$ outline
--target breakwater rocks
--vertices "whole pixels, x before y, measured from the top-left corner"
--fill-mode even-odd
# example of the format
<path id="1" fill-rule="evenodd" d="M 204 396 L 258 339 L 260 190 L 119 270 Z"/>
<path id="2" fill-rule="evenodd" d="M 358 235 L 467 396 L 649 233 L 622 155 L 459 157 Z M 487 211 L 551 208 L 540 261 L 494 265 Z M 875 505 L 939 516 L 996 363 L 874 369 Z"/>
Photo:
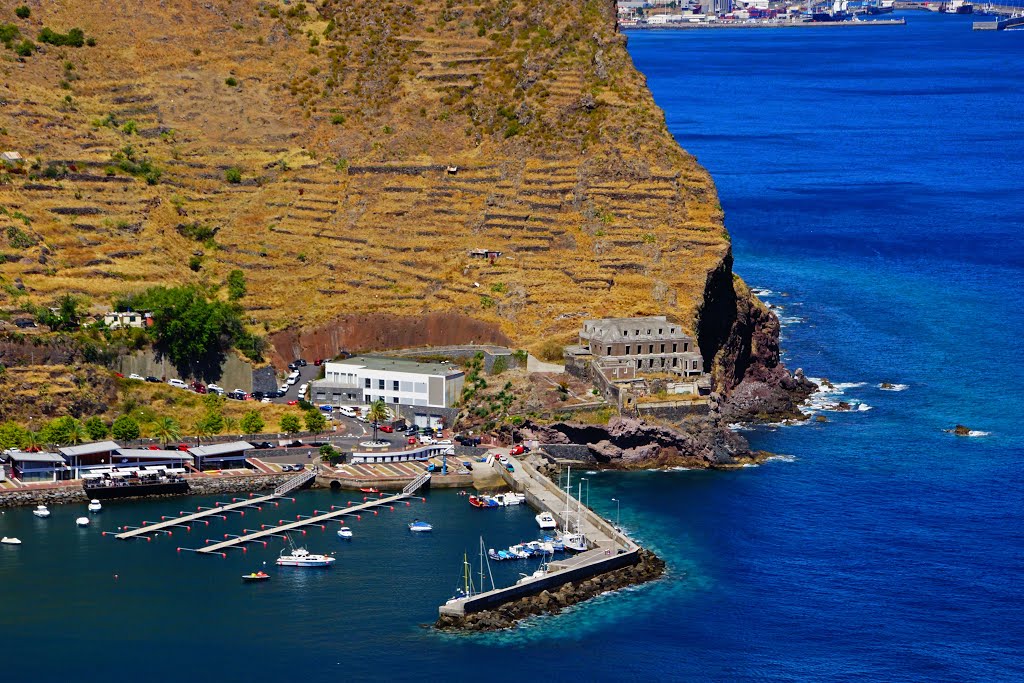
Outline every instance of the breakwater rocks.
<path id="1" fill-rule="evenodd" d="M 527 617 L 548 614 L 556 614 L 565 608 L 604 593 L 651 581 L 664 575 L 665 562 L 648 550 L 640 550 L 640 560 L 637 564 L 595 576 L 580 582 L 565 584 L 553 591 L 545 590 L 538 594 L 515 600 L 495 609 L 476 612 L 462 616 L 442 615 L 435 624 L 436 629 L 454 631 L 492 631 L 510 628 Z"/>
<path id="2" fill-rule="evenodd" d="M 743 437 L 724 427 L 721 422 L 699 417 L 684 419 L 678 428 L 650 424 L 636 418 L 615 416 L 605 426 L 566 422 L 543 425 L 529 422 L 519 432 L 524 439 L 535 439 L 542 444 L 580 444 L 586 446 L 598 465 L 618 469 L 636 469 L 666 467 L 725 468 L 737 466 L 757 457 Z"/>
<path id="3" fill-rule="evenodd" d="M 142 498 L 174 497 L 181 495 L 213 495 L 233 493 L 252 493 L 274 488 L 292 475 L 274 475 L 249 475 L 219 478 L 211 477 L 196 477 L 189 480 L 189 490 L 187 494 L 173 494 L 157 496 L 138 496 Z M 13 489 L 0 492 L 0 508 L 28 505 L 56 505 L 88 502 L 89 496 L 79 485 L 45 489 Z M 118 500 L 131 500 L 131 496 Z"/>

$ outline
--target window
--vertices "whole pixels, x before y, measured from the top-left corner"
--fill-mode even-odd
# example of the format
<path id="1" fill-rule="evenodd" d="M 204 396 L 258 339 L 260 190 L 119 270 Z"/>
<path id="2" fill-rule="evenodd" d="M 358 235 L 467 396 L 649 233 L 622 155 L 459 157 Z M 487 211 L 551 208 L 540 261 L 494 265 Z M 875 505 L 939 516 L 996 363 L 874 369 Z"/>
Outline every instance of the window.
<path id="1" fill-rule="evenodd" d="M 672 346 L 672 352 L 675 353 L 677 352 L 677 348 L 678 344 L 677 343 L 673 343 Z"/>
<path id="2" fill-rule="evenodd" d="M 399 397 L 397 396 L 396 395 L 393 399 L 393 403 L 396 404 L 400 403 L 399 402 Z"/>
<path id="3" fill-rule="evenodd" d="M 663 357 L 660 364 L 663 369 L 665 366 L 665 360 Z"/>
<path id="4" fill-rule="evenodd" d="M 628 330 L 622 330 L 623 336 L 628 336 Z"/>
<path id="5" fill-rule="evenodd" d="M 395 380 L 392 382 L 393 386 L 393 391 L 399 391 L 399 381 Z"/>
<path id="6" fill-rule="evenodd" d="M 631 352 L 631 346 L 627 345 L 626 347 L 625 345 L 625 355 L 629 355 Z"/>
<path id="7" fill-rule="evenodd" d="M 697 368 L 697 361 L 695 360 L 693 361 L 692 362 L 692 369 L 696 370 Z"/>
<path id="8" fill-rule="evenodd" d="M 635 329 L 635 333 L 638 337 L 640 335 L 640 331 L 638 328 L 636 331 Z"/>
<path id="9" fill-rule="evenodd" d="M 380 390 L 384 390 L 385 386 L 385 380 L 383 379 L 379 379 L 378 382 L 378 389 Z"/>
<path id="10" fill-rule="evenodd" d="M 654 351 L 654 345 L 652 344 L 650 345 L 649 346 L 649 353 L 653 353 Z"/>
<path id="11" fill-rule="evenodd" d="M 664 334 L 663 333 L 663 329 L 661 328 L 659 328 L 658 333 L 660 335 Z"/>
<path id="12" fill-rule="evenodd" d="M 371 379 L 369 378 L 365 378 L 364 381 L 364 388 L 368 389 L 371 388 Z"/>
<path id="13" fill-rule="evenodd" d="M 672 367 L 677 367 L 678 365 L 678 358 L 674 358 L 672 363 Z"/>
<path id="14" fill-rule="evenodd" d="M 686 342 L 684 342 L 683 347 L 683 351 L 686 352 L 688 351 L 688 343 Z"/>
<path id="15" fill-rule="evenodd" d="M 673 334 L 676 332 L 675 328 L 670 328 L 670 333 Z"/>
<path id="16" fill-rule="evenodd" d="M 665 351 L 665 344 L 661 344 L 660 347 L 660 353 L 664 353 Z"/>
<path id="17" fill-rule="evenodd" d="M 611 355 L 612 349 L 612 347 L 611 346 L 607 346 L 606 349 L 606 355 Z"/>

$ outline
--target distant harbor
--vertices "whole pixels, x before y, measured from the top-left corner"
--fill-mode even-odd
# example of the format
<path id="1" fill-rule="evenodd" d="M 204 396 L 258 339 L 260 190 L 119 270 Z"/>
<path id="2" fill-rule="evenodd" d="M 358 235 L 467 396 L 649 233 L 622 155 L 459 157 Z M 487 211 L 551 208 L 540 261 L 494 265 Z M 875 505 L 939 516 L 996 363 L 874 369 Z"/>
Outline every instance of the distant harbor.
<path id="1" fill-rule="evenodd" d="M 666 24 L 648 24 L 622 25 L 623 29 L 661 30 L 732 29 L 804 28 L 835 27 L 848 27 L 901 26 L 906 24 L 906 20 L 901 17 L 892 19 L 876 19 L 870 20 L 848 19 L 836 21 L 803 21 L 781 20 L 751 20 L 743 21 L 713 22 L 703 21 Z"/>

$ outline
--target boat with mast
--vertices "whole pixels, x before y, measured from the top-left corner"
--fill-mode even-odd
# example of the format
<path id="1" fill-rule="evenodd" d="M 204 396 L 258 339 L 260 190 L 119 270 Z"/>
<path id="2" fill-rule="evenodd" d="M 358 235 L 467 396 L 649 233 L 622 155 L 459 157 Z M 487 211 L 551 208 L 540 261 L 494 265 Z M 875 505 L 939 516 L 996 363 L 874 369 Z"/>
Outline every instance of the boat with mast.
<path id="1" fill-rule="evenodd" d="M 464 551 L 464 556 L 460 581 L 452 598 L 446 601 L 447 604 L 470 598 L 485 591 L 485 577 L 488 579 L 492 590 L 496 589 L 490 569 L 489 560 L 486 554 L 482 535 L 479 540 L 480 567 L 479 572 L 479 588 L 474 584 L 471 564 L 468 560 L 468 553 Z M 487 569 L 486 576 L 484 571 L 485 561 Z"/>

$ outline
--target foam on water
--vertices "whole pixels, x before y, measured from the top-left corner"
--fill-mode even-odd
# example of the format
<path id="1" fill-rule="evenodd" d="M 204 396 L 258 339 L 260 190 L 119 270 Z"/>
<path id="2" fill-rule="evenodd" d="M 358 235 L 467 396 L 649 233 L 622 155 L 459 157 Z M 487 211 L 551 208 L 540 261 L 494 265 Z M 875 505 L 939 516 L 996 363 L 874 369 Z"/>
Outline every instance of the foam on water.
<path id="1" fill-rule="evenodd" d="M 876 386 L 880 389 L 884 391 L 899 392 L 904 391 L 910 387 L 906 384 L 893 383 L 889 386 L 885 386 L 881 383 Z"/>

